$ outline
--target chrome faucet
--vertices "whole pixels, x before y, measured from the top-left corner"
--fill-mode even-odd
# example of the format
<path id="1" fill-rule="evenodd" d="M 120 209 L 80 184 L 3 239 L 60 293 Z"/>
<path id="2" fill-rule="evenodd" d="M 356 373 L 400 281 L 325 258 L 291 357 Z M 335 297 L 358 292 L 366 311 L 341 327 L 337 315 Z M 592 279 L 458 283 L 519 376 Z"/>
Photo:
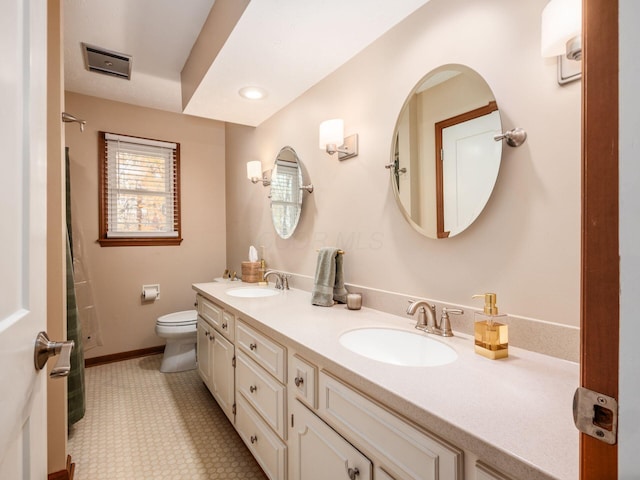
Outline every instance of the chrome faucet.
<path id="1" fill-rule="evenodd" d="M 263 276 L 263 281 L 267 282 L 268 276 L 272 274 L 276 276 L 276 283 L 275 288 L 278 289 L 289 290 L 289 275 L 283 273 L 276 270 L 270 269 L 265 272 Z"/>
<path id="2" fill-rule="evenodd" d="M 450 323 L 449 314 L 463 314 L 464 310 L 451 308 L 443 307 L 440 322 L 436 318 L 436 310 L 434 306 L 425 301 L 415 301 L 411 300 L 407 312 L 408 315 L 414 315 L 418 310 L 418 319 L 415 328 L 429 333 L 447 337 L 454 336 Z"/>
<path id="3" fill-rule="evenodd" d="M 276 283 L 275 288 L 277 289 L 281 289 L 283 288 L 282 283 L 282 278 L 280 272 L 270 269 L 265 272 L 263 276 L 263 280 L 268 283 L 268 277 L 272 274 L 276 276 Z"/>
<path id="4" fill-rule="evenodd" d="M 409 315 L 414 315 L 417 310 L 418 312 L 418 320 L 414 328 L 425 331 L 428 333 L 439 333 L 439 326 L 436 319 L 435 312 L 435 307 L 427 302 L 422 300 L 418 301 L 410 300 L 406 313 Z"/>

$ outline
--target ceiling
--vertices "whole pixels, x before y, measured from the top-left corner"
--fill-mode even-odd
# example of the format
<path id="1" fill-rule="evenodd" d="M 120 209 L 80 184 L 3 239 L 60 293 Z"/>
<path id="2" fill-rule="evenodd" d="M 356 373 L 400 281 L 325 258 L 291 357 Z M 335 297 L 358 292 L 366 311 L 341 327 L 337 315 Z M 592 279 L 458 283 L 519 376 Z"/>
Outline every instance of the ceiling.
<path id="1" fill-rule="evenodd" d="M 248 125 L 257 126 L 339 67 L 403 19 L 429 0 L 404 0 L 400 2 L 385 0 L 324 0 L 320 1 L 280 0 L 252 0 L 217 54 L 188 102 L 183 109 L 180 74 L 213 5 L 215 0 L 64 0 L 64 50 L 65 90 L 137 105 Z M 132 79 L 124 80 L 85 70 L 81 47 L 81 42 L 132 56 Z M 241 88 L 249 85 L 262 87 L 268 93 L 263 100 L 248 100 L 237 94 Z"/>

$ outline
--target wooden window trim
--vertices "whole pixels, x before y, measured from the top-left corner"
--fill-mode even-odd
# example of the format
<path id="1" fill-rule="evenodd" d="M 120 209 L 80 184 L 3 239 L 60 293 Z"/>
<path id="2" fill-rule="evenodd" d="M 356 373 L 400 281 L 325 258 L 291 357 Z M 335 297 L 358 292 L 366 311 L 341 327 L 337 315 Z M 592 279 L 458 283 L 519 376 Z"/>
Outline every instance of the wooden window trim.
<path id="1" fill-rule="evenodd" d="M 174 184 L 174 208 L 175 212 L 174 216 L 177 222 L 178 237 L 143 237 L 107 238 L 107 220 L 108 216 L 107 199 L 107 163 L 105 132 L 101 131 L 99 133 L 98 151 L 99 165 L 98 197 L 99 210 L 99 237 L 97 241 L 102 247 L 123 246 L 173 246 L 180 245 L 182 241 L 181 218 L 180 165 L 180 144 L 176 142 L 175 166 L 176 170 L 176 180 Z M 125 135 L 134 138 L 139 138 L 147 140 L 152 140 L 161 141 L 163 140 L 151 139 L 129 135 Z"/>

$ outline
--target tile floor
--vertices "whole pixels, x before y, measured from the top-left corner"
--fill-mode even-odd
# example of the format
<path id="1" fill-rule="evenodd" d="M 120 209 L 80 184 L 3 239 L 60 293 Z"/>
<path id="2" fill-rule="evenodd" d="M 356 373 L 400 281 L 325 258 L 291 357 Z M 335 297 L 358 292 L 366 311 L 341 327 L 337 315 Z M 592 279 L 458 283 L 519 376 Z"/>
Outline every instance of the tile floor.
<path id="1" fill-rule="evenodd" d="M 180 373 L 164 374 L 159 372 L 161 356 L 155 355 L 86 369 L 87 407 L 85 417 L 73 426 L 69 433 L 68 451 L 76 465 L 74 480 L 189 480 L 266 479 L 265 475 L 205 386 L 195 370 Z"/>

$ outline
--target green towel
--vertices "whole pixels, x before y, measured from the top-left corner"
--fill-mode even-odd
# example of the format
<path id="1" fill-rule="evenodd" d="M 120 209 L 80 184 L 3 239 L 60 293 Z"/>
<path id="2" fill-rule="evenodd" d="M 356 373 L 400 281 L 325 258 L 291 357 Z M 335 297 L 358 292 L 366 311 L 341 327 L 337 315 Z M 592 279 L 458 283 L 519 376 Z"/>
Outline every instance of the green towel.
<path id="1" fill-rule="evenodd" d="M 339 253 L 339 249 L 334 247 L 325 247 L 320 250 L 318 255 L 315 279 L 311 302 L 313 305 L 324 306 L 333 306 L 334 300 L 340 303 L 346 303 L 347 291 L 344 286 L 343 265 L 343 254 Z"/>

